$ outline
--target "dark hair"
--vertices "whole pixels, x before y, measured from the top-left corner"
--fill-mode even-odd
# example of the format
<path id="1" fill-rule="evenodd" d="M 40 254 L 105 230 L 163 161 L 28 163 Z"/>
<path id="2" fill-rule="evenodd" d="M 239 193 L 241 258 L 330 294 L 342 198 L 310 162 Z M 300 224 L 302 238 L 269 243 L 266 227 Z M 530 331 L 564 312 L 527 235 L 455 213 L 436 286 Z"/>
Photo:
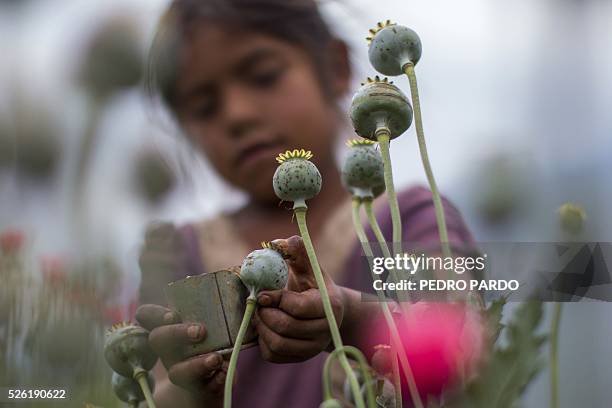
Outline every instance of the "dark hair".
<path id="1" fill-rule="evenodd" d="M 334 38 L 320 13 L 315 0 L 174 0 L 161 19 L 152 46 L 148 65 L 147 88 L 151 95 L 159 95 L 167 106 L 171 109 L 175 108 L 174 91 L 177 76 L 181 45 L 185 43 L 195 24 L 200 24 L 204 21 L 219 23 L 264 33 L 302 47 L 311 56 L 319 80 L 324 92 L 328 92 L 329 71 L 327 47 Z"/>

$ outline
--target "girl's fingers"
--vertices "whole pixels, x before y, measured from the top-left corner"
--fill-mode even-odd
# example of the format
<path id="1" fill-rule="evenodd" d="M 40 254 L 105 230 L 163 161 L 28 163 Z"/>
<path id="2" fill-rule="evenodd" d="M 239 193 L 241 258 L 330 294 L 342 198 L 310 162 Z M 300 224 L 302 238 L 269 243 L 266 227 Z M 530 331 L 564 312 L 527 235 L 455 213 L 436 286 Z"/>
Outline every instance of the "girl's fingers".
<path id="1" fill-rule="evenodd" d="M 290 272 L 287 289 L 294 291 L 300 292 L 317 287 L 313 272 L 302 238 L 296 235 L 286 239 L 279 239 L 272 242 L 273 247 L 281 253 L 286 260 L 290 268 Z"/>
<path id="2" fill-rule="evenodd" d="M 217 353 L 208 353 L 210 354 L 201 355 L 185 360 L 171 366 L 168 372 L 168 377 L 172 383 L 183 388 L 192 389 L 196 387 L 205 385 L 210 382 L 222 367 L 223 360 L 222 356 Z"/>
<path id="3" fill-rule="evenodd" d="M 165 364 L 169 364 L 170 360 L 179 357 L 177 352 L 181 347 L 198 342 L 204 339 L 206 335 L 206 329 L 202 324 L 188 323 L 183 323 L 179 324 L 167 325 L 158 327 L 151 331 L 149 335 L 149 343 L 153 351 L 164 360 Z"/>
<path id="4" fill-rule="evenodd" d="M 177 313 L 163 306 L 152 304 L 145 304 L 138 307 L 135 317 L 139 324 L 144 328 L 150 331 L 160 326 L 179 323 L 180 319 Z"/>
<path id="5" fill-rule="evenodd" d="M 261 356 L 264 360 L 273 363 L 280 364 L 295 363 L 300 362 L 305 360 L 304 358 L 300 358 L 296 356 L 283 356 L 272 352 L 264 341 L 263 342 L 260 337 L 259 342 L 258 341 Z"/>
<path id="6" fill-rule="evenodd" d="M 259 308 L 256 317 L 256 322 L 261 321 L 272 330 L 282 336 L 298 339 L 308 340 L 317 338 L 322 335 L 329 333 L 329 326 L 327 320 L 323 318 L 319 319 L 299 320 L 279 309 L 273 308 Z"/>
<path id="7" fill-rule="evenodd" d="M 204 394 L 211 395 L 218 394 L 222 395 L 227 374 L 227 369 L 222 370 L 218 370 L 210 380 L 211 381 L 207 381 L 202 390 Z"/>
<path id="8" fill-rule="evenodd" d="M 259 335 L 259 342 L 263 357 L 268 361 L 277 362 L 290 362 L 303 361 L 316 355 L 326 347 L 330 340 L 328 336 L 320 336 L 320 338 L 315 340 L 308 340 L 296 339 L 284 337 L 276 333 L 264 323 L 259 321 L 256 326 L 257 331 Z"/>
<path id="9" fill-rule="evenodd" d="M 262 307 L 276 307 L 282 310 L 297 319 L 316 319 L 325 317 L 322 300 L 318 289 L 310 289 L 303 292 L 295 292 L 287 290 L 277 291 L 262 291 L 258 296 L 258 304 Z M 336 319 L 342 315 L 342 300 L 337 296 L 331 296 L 330 300 Z"/>

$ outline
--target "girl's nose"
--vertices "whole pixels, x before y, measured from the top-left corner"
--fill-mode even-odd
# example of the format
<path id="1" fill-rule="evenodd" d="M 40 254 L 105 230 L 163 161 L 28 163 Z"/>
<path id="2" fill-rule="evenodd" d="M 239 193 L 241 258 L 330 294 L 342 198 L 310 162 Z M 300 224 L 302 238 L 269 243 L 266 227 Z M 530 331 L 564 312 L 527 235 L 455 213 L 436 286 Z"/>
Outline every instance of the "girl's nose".
<path id="1" fill-rule="evenodd" d="M 223 118 L 230 135 L 234 137 L 240 137 L 252 126 L 256 124 L 259 120 L 257 105 L 255 98 L 239 86 L 228 86 L 225 91 L 224 95 Z"/>

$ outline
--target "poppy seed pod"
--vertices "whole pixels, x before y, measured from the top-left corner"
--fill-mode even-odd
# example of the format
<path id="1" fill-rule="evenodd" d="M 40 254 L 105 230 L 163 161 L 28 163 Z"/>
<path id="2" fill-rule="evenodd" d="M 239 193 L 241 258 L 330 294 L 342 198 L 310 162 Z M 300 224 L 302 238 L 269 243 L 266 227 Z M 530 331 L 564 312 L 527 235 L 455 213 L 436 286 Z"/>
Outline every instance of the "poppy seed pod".
<path id="1" fill-rule="evenodd" d="M 393 359 L 396 358 L 395 354 L 389 345 L 383 344 L 379 344 L 374 347 L 375 351 L 371 359 L 371 364 L 374 371 L 381 376 L 388 376 L 392 375 L 393 371 Z"/>
<path id="2" fill-rule="evenodd" d="M 375 69 L 383 75 L 394 76 L 402 75 L 406 64 L 411 63 L 416 66 L 422 55 L 422 45 L 419 36 L 412 30 L 404 26 L 396 25 L 387 20 L 385 23 L 379 22 L 376 28 L 370 30 L 371 36 L 367 38 L 369 45 L 369 49 L 368 53 L 370 62 Z"/>
<path id="3" fill-rule="evenodd" d="M 251 296 L 255 296 L 260 290 L 276 290 L 284 288 L 288 279 L 288 268 L 286 263 L 280 253 L 270 248 L 268 244 L 262 242 L 263 249 L 256 250 L 250 253 L 243 261 L 240 272 L 240 277 L 245 286 L 249 289 Z"/>
<path id="4" fill-rule="evenodd" d="M 341 408 L 342 406 L 342 404 L 336 399 L 335 399 L 331 398 L 333 399 L 328 399 L 322 402 L 319 406 L 319 408 Z"/>
<path id="5" fill-rule="evenodd" d="M 116 16 L 103 23 L 86 45 L 79 70 L 79 76 L 86 89 L 94 96 L 105 97 L 123 89 L 135 86 L 140 82 L 143 73 L 142 54 L 139 43 L 138 34 L 134 29 L 135 22 L 122 16 Z"/>
<path id="6" fill-rule="evenodd" d="M 162 199 L 168 195 L 174 187 L 176 183 L 176 176 L 163 156 L 158 152 L 151 151 L 141 154 L 138 158 L 135 177 L 138 187 L 143 196 L 149 203 L 154 204 L 160 203 Z"/>
<path id="7" fill-rule="evenodd" d="M 384 192 L 384 166 L 382 158 L 379 151 L 375 147 L 375 143 L 366 139 L 355 139 L 347 142 L 347 145 L 350 149 L 342 168 L 341 174 L 343 182 L 352 195 L 361 198 L 373 198 L 377 196 L 374 192 L 380 193 L 380 186 Z"/>
<path id="8" fill-rule="evenodd" d="M 413 115 L 412 108 L 408 99 L 393 83 L 384 78 L 375 77 L 374 79 L 369 78 L 355 94 L 351 103 L 350 116 L 355 132 L 360 136 L 375 141 L 377 140 L 376 131 L 382 128 L 388 128 L 390 139 L 396 138 L 405 132 L 411 126 Z"/>
<path id="9" fill-rule="evenodd" d="M 355 402 L 354 396 L 352 395 L 349 382 L 345 380 L 343 384 L 343 390 L 344 398 L 349 402 L 349 406 L 354 406 Z M 359 370 L 356 373 L 359 383 L 362 396 L 365 398 L 367 390 L 365 382 L 363 375 Z M 372 381 L 371 377 L 370 379 L 371 383 Z"/>
<path id="10" fill-rule="evenodd" d="M 372 189 L 373 197 L 374 198 L 376 198 L 383 194 L 386 190 L 384 182 L 383 184 L 377 186 Z"/>
<path id="11" fill-rule="evenodd" d="M 125 377 L 115 372 L 113 372 L 111 380 L 112 388 L 119 400 L 128 403 L 137 403 L 145 400 L 144 395 L 138 383 L 133 379 L 129 377 Z M 147 375 L 147 383 L 152 391 L 154 388 L 154 378 L 149 372 Z"/>
<path id="12" fill-rule="evenodd" d="M 104 347 L 105 358 L 112 369 L 116 372 L 125 377 L 133 377 L 135 369 L 139 368 L 147 371 L 153 368 L 158 358 L 151 349 L 148 343 L 148 338 L 149 332 L 143 328 L 129 323 L 120 323 L 115 325 L 108 331 Z"/>
<path id="13" fill-rule="evenodd" d="M 296 206 L 301 206 L 305 207 L 305 201 L 314 197 L 320 192 L 322 184 L 322 177 L 316 166 L 310 160 L 313 154 L 309 151 L 301 150 L 288 151 L 279 155 L 276 159 L 280 164 L 273 177 L 273 187 L 276 194 L 281 200 L 294 202 Z"/>

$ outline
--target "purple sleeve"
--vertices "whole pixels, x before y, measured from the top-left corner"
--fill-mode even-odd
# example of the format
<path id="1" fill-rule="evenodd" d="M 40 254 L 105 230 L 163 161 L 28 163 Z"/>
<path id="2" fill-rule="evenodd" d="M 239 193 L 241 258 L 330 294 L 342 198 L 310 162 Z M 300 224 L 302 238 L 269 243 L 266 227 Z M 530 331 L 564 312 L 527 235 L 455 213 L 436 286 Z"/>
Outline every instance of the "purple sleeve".
<path id="1" fill-rule="evenodd" d="M 431 191 L 423 186 L 416 186 L 398 192 L 398 201 L 402 223 L 404 249 L 414 249 L 435 251 L 440 249 L 439 235 Z M 448 233 L 449 241 L 454 252 L 459 252 L 465 255 L 472 254 L 478 251 L 475 241 L 456 207 L 446 198 L 442 197 Z M 363 259 L 363 253 L 360 243 L 356 242 L 354 250 L 347 264 L 347 268 L 342 285 L 366 292 L 372 292 L 371 280 L 367 262 Z M 388 244 L 392 243 L 392 224 L 389 206 L 386 203 L 376 211 L 376 217 Z M 369 226 L 365 226 L 366 233 L 371 244 L 376 242 L 375 235 Z"/>
<path id="2" fill-rule="evenodd" d="M 197 231 L 194 225 L 190 224 L 186 224 L 178 229 L 178 231 L 185 249 L 185 255 L 184 266 L 186 271 L 189 271 L 188 275 L 199 275 L 204 273 L 204 267 L 202 259 Z M 181 273 L 175 276 L 176 280 L 184 278 L 184 274 Z"/>
<path id="3" fill-rule="evenodd" d="M 196 275 L 204 272 L 199 251 L 199 245 L 196 230 L 192 225 L 177 227 L 170 223 L 156 223 L 149 226 L 146 231 L 139 258 L 139 263 L 141 274 L 141 280 L 139 298 L 140 303 L 166 304 L 164 289 L 169 282 L 183 278 L 189 275 Z"/>
<path id="4" fill-rule="evenodd" d="M 431 190 L 421 186 L 417 186 L 401 191 L 398 195 L 398 200 L 402 222 L 403 242 L 411 246 L 417 243 L 420 248 L 434 250 L 440 248 L 439 234 Z M 476 245 L 473 237 L 456 207 L 442 195 L 442 200 L 450 245 L 456 250 L 472 250 Z M 376 215 L 382 230 L 388 242 L 392 242 L 392 226 L 390 208 L 386 205 L 380 209 Z M 373 232 L 367 231 L 370 239 L 375 240 Z"/>

